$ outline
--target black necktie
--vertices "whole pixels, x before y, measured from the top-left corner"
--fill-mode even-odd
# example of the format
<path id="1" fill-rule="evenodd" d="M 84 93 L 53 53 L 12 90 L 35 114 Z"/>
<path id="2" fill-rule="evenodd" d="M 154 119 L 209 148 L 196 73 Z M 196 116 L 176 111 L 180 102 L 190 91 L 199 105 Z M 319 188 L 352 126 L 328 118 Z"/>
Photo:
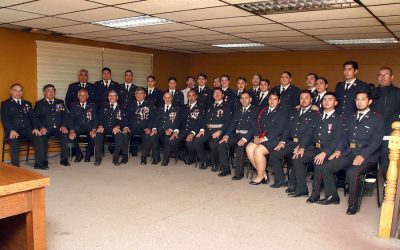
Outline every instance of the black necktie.
<path id="1" fill-rule="evenodd" d="M 245 109 L 244 107 L 243 110 L 242 115 L 247 111 L 246 107 Z"/>
<path id="2" fill-rule="evenodd" d="M 114 110 L 114 105 L 112 104 L 110 104 L 110 108 Z"/>
<path id="3" fill-rule="evenodd" d="M 54 100 L 53 102 L 52 100 L 48 102 L 50 103 L 48 104 L 53 105 Z"/>
<path id="4" fill-rule="evenodd" d="M 350 86 L 350 83 L 347 83 L 346 81 L 345 90 L 349 90 Z"/>
<path id="5" fill-rule="evenodd" d="M 264 95 L 262 92 L 260 98 L 259 103 L 261 103 L 262 102 Z"/>
<path id="6" fill-rule="evenodd" d="M 305 113 L 306 109 L 304 108 L 301 109 L 300 117 Z"/>
<path id="7" fill-rule="evenodd" d="M 240 91 L 239 90 L 237 96 L 240 96 L 242 92 Z"/>
<path id="8" fill-rule="evenodd" d="M 17 102 L 20 106 L 21 104 L 21 100 L 18 100 Z"/>
<path id="9" fill-rule="evenodd" d="M 171 95 L 174 96 L 174 91 L 173 92 L 172 90 Z"/>
<path id="10" fill-rule="evenodd" d="M 85 107 L 85 104 L 81 104 L 81 107 L 84 111 Z"/>
<path id="11" fill-rule="evenodd" d="M 152 93 L 152 90 L 149 90 L 149 95 L 153 94 Z"/>
<path id="12" fill-rule="evenodd" d="M 323 121 L 324 121 L 328 118 L 328 114 L 326 112 L 322 120 Z"/>
<path id="13" fill-rule="evenodd" d="M 360 113 L 358 114 L 357 123 L 359 123 L 361 121 L 363 114 L 364 113 Z"/>
<path id="14" fill-rule="evenodd" d="M 318 104 L 320 99 L 320 96 L 318 95 L 316 100 L 315 103 Z"/>
<path id="15" fill-rule="evenodd" d="M 280 93 L 282 94 L 285 90 L 286 90 L 283 86 Z"/>
<path id="16" fill-rule="evenodd" d="M 126 90 L 129 91 L 129 87 L 131 86 L 127 85 L 126 86 Z"/>
<path id="17" fill-rule="evenodd" d="M 272 110 L 273 109 L 269 108 L 267 114 L 268 115 Z"/>
<path id="18" fill-rule="evenodd" d="M 169 110 L 169 105 L 166 106 L 166 111 L 164 112 L 168 112 Z"/>
<path id="19" fill-rule="evenodd" d="M 141 104 L 141 102 L 139 102 L 138 101 L 137 106 L 140 106 Z"/>

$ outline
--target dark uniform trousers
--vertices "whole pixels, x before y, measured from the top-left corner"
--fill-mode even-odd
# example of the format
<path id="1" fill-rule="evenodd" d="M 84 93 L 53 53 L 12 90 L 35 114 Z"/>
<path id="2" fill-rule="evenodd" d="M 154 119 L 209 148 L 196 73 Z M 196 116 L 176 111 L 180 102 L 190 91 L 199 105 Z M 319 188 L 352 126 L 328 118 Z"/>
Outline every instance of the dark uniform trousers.
<path id="1" fill-rule="evenodd" d="M 96 160 L 101 160 L 103 155 L 104 145 L 104 137 L 107 135 L 112 135 L 114 139 L 115 146 L 114 150 L 113 155 L 114 158 L 118 158 L 121 152 L 121 154 L 125 157 L 129 156 L 128 155 L 128 144 L 129 138 L 128 134 L 121 133 L 115 134 L 112 133 L 112 130 L 107 130 L 105 129 L 103 133 L 98 133 L 96 134 L 95 143 L 95 147 L 96 155 L 95 153 Z"/>
<path id="2" fill-rule="evenodd" d="M 91 128 L 80 127 L 76 132 L 75 130 L 76 136 L 72 141 L 74 146 L 74 150 L 77 156 L 82 154 L 81 150 L 79 146 L 79 136 L 82 135 L 86 135 L 88 144 L 87 143 L 85 154 L 85 159 L 89 159 L 92 154 L 93 154 L 94 144 L 94 137 L 93 139 L 90 135 Z"/>
<path id="3" fill-rule="evenodd" d="M 135 152 L 135 154 L 138 148 L 138 140 L 140 137 L 140 139 L 142 143 L 142 157 L 147 157 L 148 154 L 151 148 L 151 143 L 152 137 L 151 139 L 150 135 L 146 134 L 143 129 L 138 130 L 138 128 L 134 129 L 136 128 L 129 127 L 131 133 L 126 134 L 127 138 L 127 142 L 125 143 L 124 141 L 124 145 L 128 145 L 130 139 L 130 142 L 134 144 L 134 148 Z M 125 156 L 125 151 L 127 157 L 128 151 L 127 149 L 122 148 L 122 155 Z M 129 146 L 125 147 L 128 148 L 128 147 Z M 132 146 L 131 149 L 132 151 Z"/>
<path id="4" fill-rule="evenodd" d="M 163 147 L 163 160 L 169 159 L 170 154 L 172 150 L 171 149 L 172 147 L 170 143 L 169 142 L 170 136 L 166 135 L 165 132 L 166 131 L 157 131 L 157 134 L 150 136 L 150 142 L 152 151 L 152 155 L 153 159 L 158 159 L 160 156 L 160 145 L 159 143 L 160 139 L 161 139 Z"/>
<path id="5" fill-rule="evenodd" d="M 33 135 L 31 130 L 26 129 L 22 129 L 20 130 L 16 130 L 16 131 L 19 135 L 19 137 L 15 139 L 9 139 L 10 146 L 11 160 L 11 164 L 15 166 L 18 166 L 20 161 L 19 160 L 19 149 L 21 140 L 28 139 L 34 144 L 35 150 L 35 165 L 40 164 L 43 162 L 40 152 L 43 152 L 43 137 Z M 9 134 L 7 137 L 9 138 Z"/>
<path id="6" fill-rule="evenodd" d="M 190 131 L 183 130 L 185 131 L 180 131 L 177 138 L 171 141 L 169 141 L 170 147 L 171 145 L 171 150 L 178 159 L 183 159 L 187 156 L 186 161 L 191 162 L 195 161 L 195 150 L 193 142 L 195 138 L 195 134 L 192 142 L 185 142 L 187 137 L 190 133 Z M 180 146 L 184 144 L 185 145 L 187 150 L 186 155 L 185 152 L 180 151 Z"/>
<path id="7" fill-rule="evenodd" d="M 272 167 L 274 174 L 274 181 L 275 183 L 286 180 L 285 179 L 285 174 L 283 170 L 283 162 L 286 157 L 288 160 L 287 164 L 288 168 L 292 168 L 292 155 L 294 148 L 298 145 L 296 144 L 290 143 L 287 145 L 288 143 L 286 143 L 284 148 L 282 148 L 278 151 L 275 150 L 271 152 L 270 151 L 268 165 Z M 294 175 L 290 174 L 289 175 L 289 185 L 294 186 L 295 184 L 295 180 Z"/>
<path id="8" fill-rule="evenodd" d="M 245 149 L 248 143 L 247 141 L 243 146 L 239 146 L 238 147 L 237 142 L 241 140 L 241 136 L 239 134 L 235 134 L 231 136 L 230 136 L 227 142 L 226 143 L 218 144 L 218 148 L 219 160 L 221 167 L 222 171 L 229 171 L 230 169 L 228 155 L 229 150 L 233 147 L 235 147 L 236 162 L 235 169 L 235 176 L 239 176 L 243 175 L 244 167 Z"/>
<path id="9" fill-rule="evenodd" d="M 47 132 L 47 134 L 42 136 L 43 138 L 42 143 L 43 141 L 43 146 L 45 158 L 44 160 L 47 161 L 48 143 L 49 138 L 53 137 L 53 136 L 58 140 L 59 140 L 61 148 L 61 160 L 68 160 L 68 146 L 69 138 L 68 133 L 62 133 L 59 128 L 50 128 Z"/>
<path id="10" fill-rule="evenodd" d="M 201 162 L 204 163 L 204 162 L 208 162 L 206 149 L 205 149 L 204 145 L 207 141 L 210 149 L 211 164 L 218 164 L 219 162 L 218 148 L 218 144 L 222 137 L 222 132 L 221 135 L 217 138 L 212 138 L 213 133 L 219 130 L 220 129 L 216 129 L 212 128 L 213 129 L 206 129 L 204 134 L 205 135 L 198 138 L 194 138 L 193 145 Z"/>
<path id="11" fill-rule="evenodd" d="M 312 164 L 315 157 L 320 151 L 316 149 L 311 149 L 313 150 L 305 150 L 303 157 L 298 157 L 297 159 L 293 159 L 292 162 L 292 171 L 291 175 L 293 175 L 295 179 L 296 194 L 297 193 L 303 193 L 308 192 L 308 190 L 306 182 L 306 167 L 308 164 Z"/>

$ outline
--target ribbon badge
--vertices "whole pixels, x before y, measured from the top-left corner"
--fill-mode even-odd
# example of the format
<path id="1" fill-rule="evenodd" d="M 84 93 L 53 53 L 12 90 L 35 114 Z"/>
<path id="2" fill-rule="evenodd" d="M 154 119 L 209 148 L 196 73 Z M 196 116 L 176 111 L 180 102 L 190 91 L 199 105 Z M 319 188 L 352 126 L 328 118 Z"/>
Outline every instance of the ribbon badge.
<path id="1" fill-rule="evenodd" d="M 217 110 L 216 116 L 219 117 L 223 117 L 224 112 L 223 109 L 218 109 L 220 110 Z"/>
<path id="2" fill-rule="evenodd" d="M 329 135 L 332 131 L 333 124 L 332 126 L 332 124 L 328 124 L 328 131 L 327 131 Z"/>

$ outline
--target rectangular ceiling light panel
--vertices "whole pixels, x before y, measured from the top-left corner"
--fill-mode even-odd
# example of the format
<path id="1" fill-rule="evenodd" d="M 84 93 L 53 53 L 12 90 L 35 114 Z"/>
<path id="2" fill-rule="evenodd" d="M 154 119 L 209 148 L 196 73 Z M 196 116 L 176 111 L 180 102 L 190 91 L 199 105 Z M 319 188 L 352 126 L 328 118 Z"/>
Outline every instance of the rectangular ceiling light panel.
<path id="1" fill-rule="evenodd" d="M 145 16 L 132 17 L 117 19 L 111 20 L 107 20 L 95 22 L 93 23 L 109 27 L 116 28 L 124 28 L 139 27 L 146 26 L 159 25 L 173 23 L 175 22 L 166 19 L 149 16 L 145 15 Z"/>

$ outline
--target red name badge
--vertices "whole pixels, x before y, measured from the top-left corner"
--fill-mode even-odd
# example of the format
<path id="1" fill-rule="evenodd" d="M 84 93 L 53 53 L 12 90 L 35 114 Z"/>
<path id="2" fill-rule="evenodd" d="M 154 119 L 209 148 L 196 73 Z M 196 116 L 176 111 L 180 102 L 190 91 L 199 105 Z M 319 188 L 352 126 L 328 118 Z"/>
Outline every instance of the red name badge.
<path id="1" fill-rule="evenodd" d="M 263 138 L 267 135 L 266 134 L 265 132 L 261 132 L 259 136 L 259 138 Z"/>

